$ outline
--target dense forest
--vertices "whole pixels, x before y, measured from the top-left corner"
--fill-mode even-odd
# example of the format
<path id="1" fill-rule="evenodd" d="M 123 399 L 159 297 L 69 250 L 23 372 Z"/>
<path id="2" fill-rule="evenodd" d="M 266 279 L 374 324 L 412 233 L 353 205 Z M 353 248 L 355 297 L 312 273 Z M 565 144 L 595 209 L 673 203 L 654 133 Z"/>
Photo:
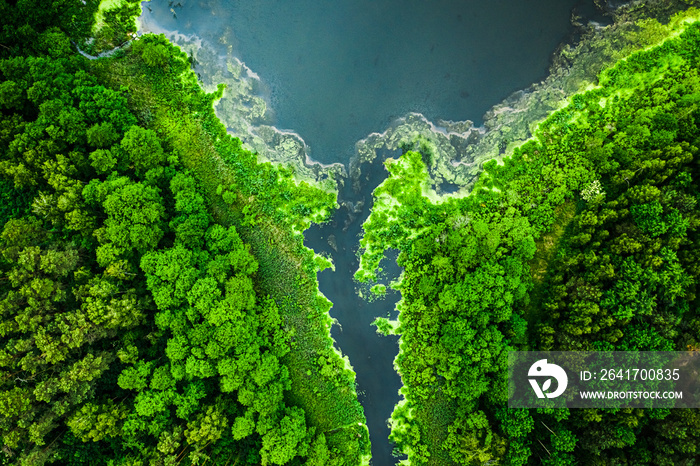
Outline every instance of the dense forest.
<path id="1" fill-rule="evenodd" d="M 292 170 L 261 163 L 217 121 L 212 104 L 222 93 L 206 94 L 198 86 L 189 58 L 161 36 L 145 36 L 133 41 L 138 1 L 105 9 L 93 2 L 1 1 L 2 29 L 0 33 L 0 271 L 0 464 L 59 464 L 164 465 L 187 464 L 265 464 L 353 465 L 368 462 L 369 446 L 364 416 L 355 391 L 354 374 L 332 346 L 328 301 L 318 294 L 315 272 L 331 263 L 303 247 L 300 233 L 313 221 L 322 221 L 336 206 L 332 185 L 321 188 L 296 179 Z M 79 47 L 93 54 L 117 47 L 111 56 L 92 61 L 80 54 Z"/>
<path id="2" fill-rule="evenodd" d="M 488 161 L 470 196 L 436 196 L 427 170 L 433 162 L 430 144 L 418 140 L 399 159 L 385 162 L 391 176 L 374 191 L 374 210 L 364 226 L 362 267 L 355 276 L 365 282 L 380 278 L 379 261 L 388 247 L 400 250 L 398 262 L 404 269 L 400 282 L 393 284 L 401 293 L 399 321 L 377 320 L 379 330 L 401 335 L 396 365 L 403 381 L 403 399 L 392 415 L 392 439 L 411 464 L 684 465 L 697 464 L 700 412 L 688 409 L 507 409 L 507 353 L 512 350 L 697 351 L 700 344 L 700 316 L 695 299 L 700 275 L 698 157 L 700 145 L 700 25 L 693 10 L 673 20 L 669 38 L 656 47 L 637 52 L 601 73 L 598 85 L 572 97 L 568 105 L 539 124 L 532 139 L 501 161 Z"/>

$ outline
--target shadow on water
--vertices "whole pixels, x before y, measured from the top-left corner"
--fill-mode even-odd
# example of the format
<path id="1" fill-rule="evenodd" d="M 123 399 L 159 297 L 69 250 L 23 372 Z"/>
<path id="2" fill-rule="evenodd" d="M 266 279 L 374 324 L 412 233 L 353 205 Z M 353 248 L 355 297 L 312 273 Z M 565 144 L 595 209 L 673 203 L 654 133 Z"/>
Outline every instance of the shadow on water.
<path id="1" fill-rule="evenodd" d="M 399 154 L 385 154 L 363 168 L 363 175 L 359 191 L 354 191 L 348 181 L 339 196 L 340 207 L 329 222 L 322 225 L 315 225 L 305 232 L 305 244 L 320 253 L 330 254 L 336 267 L 335 273 L 329 269 L 318 274 L 320 290 L 334 303 L 330 313 L 341 325 L 334 325 L 331 332 L 336 344 L 349 359 L 357 375 L 359 399 L 364 408 L 372 446 L 372 466 L 387 466 L 395 464 L 397 458 L 392 458 L 392 445 L 387 441 L 390 431 L 387 424 L 394 406 L 400 399 L 398 391 L 402 383 L 393 366 L 393 361 L 398 352 L 398 337 L 378 335 L 370 325 L 377 316 L 396 318 L 395 304 L 400 298 L 399 292 L 388 290 L 385 297 L 369 301 L 358 296 L 357 289 L 360 285 L 352 277 L 358 266 L 357 251 L 363 221 L 368 217 L 371 204 L 371 193 L 384 179 L 387 173 L 382 166 L 382 160 L 388 156 L 395 156 Z M 386 284 L 399 276 L 400 270 L 396 263 L 397 251 L 389 252 L 381 265 L 385 273 L 382 282 Z"/>

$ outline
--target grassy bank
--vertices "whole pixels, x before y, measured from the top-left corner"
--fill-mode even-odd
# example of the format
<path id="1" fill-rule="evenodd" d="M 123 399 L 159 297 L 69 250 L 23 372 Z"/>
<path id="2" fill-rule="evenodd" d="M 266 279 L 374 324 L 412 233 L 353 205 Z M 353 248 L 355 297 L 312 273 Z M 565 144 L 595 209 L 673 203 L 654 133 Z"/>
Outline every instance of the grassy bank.
<path id="1" fill-rule="evenodd" d="M 205 94 L 200 88 L 185 56 L 161 37 L 144 36 L 120 56 L 92 62 L 95 73 L 114 87 L 129 89 L 130 104 L 146 125 L 157 132 L 197 177 L 204 187 L 210 211 L 218 222 L 224 225 L 235 225 L 243 240 L 250 245 L 260 267 L 255 281 L 259 295 L 269 295 L 277 303 L 286 329 L 292 337 L 293 348 L 282 361 L 289 369 L 292 386 L 286 395 L 288 403 L 305 409 L 308 424 L 325 433 L 329 448 L 335 450 L 342 464 L 361 464 L 369 454 L 368 434 L 362 409 L 356 396 L 354 373 L 344 368 L 344 362 L 334 349 L 330 333 L 329 302 L 319 294 L 316 273 L 322 263 L 311 250 L 304 248 L 301 233 L 311 222 L 325 218 L 334 208 L 336 194 L 294 181 L 291 173 L 268 164 L 258 164 L 255 156 L 241 148 L 240 142 L 230 137 L 214 114 L 212 103 L 218 96 Z"/>

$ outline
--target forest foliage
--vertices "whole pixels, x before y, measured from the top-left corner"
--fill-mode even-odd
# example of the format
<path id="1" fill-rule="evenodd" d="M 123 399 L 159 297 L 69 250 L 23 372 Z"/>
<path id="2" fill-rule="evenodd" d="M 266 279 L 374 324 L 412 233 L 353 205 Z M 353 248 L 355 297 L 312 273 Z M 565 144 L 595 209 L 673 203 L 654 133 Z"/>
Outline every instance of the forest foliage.
<path id="1" fill-rule="evenodd" d="M 145 36 L 109 58 L 92 62 L 77 54 L 74 43 L 88 44 L 97 7 L 94 3 L 3 2 L 0 9 L 6 16 L 0 55 L 0 254 L 0 428 L 2 464 L 301 464 L 322 465 L 360 464 L 368 455 L 367 431 L 354 388 L 354 376 L 331 346 L 327 301 L 318 298 L 315 272 L 322 261 L 302 246 L 299 234 L 312 221 L 322 221 L 335 206 L 335 193 L 295 180 L 291 170 L 257 162 L 256 156 L 227 134 L 213 113 L 212 104 L 219 94 L 205 94 L 198 86 L 187 57 L 162 37 Z M 101 12 L 100 47 L 123 45 L 138 9 L 128 3 Z M 279 262 L 295 261 L 295 271 L 284 295 L 266 285 Z M 211 159 L 224 160 L 220 173 L 237 173 L 225 183 L 192 167 L 207 166 Z M 125 65 L 143 82 L 116 84 Z M 172 129 L 188 130 L 173 140 Z M 151 88 L 156 81 L 167 94 Z M 264 239 L 266 254 L 259 252 Z"/>
<path id="2" fill-rule="evenodd" d="M 352 376 L 329 339 L 328 302 L 317 294 L 316 270 L 329 264 L 303 247 L 300 231 L 326 218 L 335 206 L 335 193 L 296 179 L 292 169 L 259 163 L 217 120 L 211 105 L 223 93 L 203 93 L 185 55 L 160 36 L 145 36 L 131 43 L 136 3 L 128 2 L 106 9 L 91 1 L 0 0 L 0 225 L 0 430 L 3 464 L 357 464 L 368 461 L 368 437 Z M 501 163 L 488 162 L 470 197 L 436 199 L 426 175 L 430 154 L 410 151 L 386 164 L 391 176 L 375 191 L 375 204 L 361 243 L 365 249 L 357 279 L 374 280 L 384 250 L 396 247 L 403 270 L 399 323 L 378 325 L 402 336 L 398 363 L 405 399 L 392 414 L 392 439 L 412 464 L 632 464 L 692 464 L 697 455 L 699 414 L 691 410 L 510 410 L 505 407 L 506 356 L 509 349 L 606 350 L 683 350 L 700 346 L 700 323 L 695 304 L 698 275 L 698 149 L 700 145 L 700 25 L 694 24 L 660 46 L 630 56 L 602 74 L 599 86 L 579 95 L 538 127 L 534 138 Z M 122 45 L 111 58 L 90 62 L 77 53 L 76 43 L 92 54 Z"/>
<path id="3" fill-rule="evenodd" d="M 375 281 L 383 252 L 390 247 L 401 250 L 397 263 L 405 269 L 398 287 L 402 297 L 397 327 L 382 327 L 401 336 L 396 364 L 402 377 L 404 398 L 392 415 L 392 439 L 411 464 L 483 464 L 496 461 L 506 464 L 632 464 L 691 465 L 698 458 L 697 410 L 586 409 L 582 410 L 515 410 L 507 408 L 507 353 L 511 350 L 552 350 L 683 351 L 699 347 L 700 321 L 696 301 L 699 272 L 698 149 L 700 145 L 700 23 L 694 23 L 656 47 L 633 54 L 602 73 L 597 87 L 579 94 L 537 127 L 533 138 L 501 162 L 489 161 L 469 197 L 436 197 L 432 191 L 424 153 L 410 151 L 385 163 L 391 176 L 375 190 L 373 212 L 364 226 L 363 253 L 357 279 Z"/>

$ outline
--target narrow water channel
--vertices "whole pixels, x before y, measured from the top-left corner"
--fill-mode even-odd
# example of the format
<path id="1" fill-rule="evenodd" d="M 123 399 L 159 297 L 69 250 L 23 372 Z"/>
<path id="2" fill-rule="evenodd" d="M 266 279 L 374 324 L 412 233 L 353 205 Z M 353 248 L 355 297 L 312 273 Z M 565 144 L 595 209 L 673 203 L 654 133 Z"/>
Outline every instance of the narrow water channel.
<path id="1" fill-rule="evenodd" d="M 340 324 L 333 326 L 331 332 L 336 344 L 350 360 L 357 375 L 358 397 L 364 409 L 372 445 L 372 465 L 393 465 L 392 447 L 388 441 L 390 431 L 387 424 L 395 403 L 399 401 L 400 378 L 393 368 L 393 361 L 398 351 L 398 336 L 380 336 L 371 324 L 376 316 L 396 318 L 395 304 L 401 298 L 398 292 L 389 290 L 384 298 L 370 301 L 359 296 L 358 285 L 352 278 L 359 265 L 356 254 L 361 231 L 362 221 L 368 216 L 371 203 L 371 191 L 386 178 L 379 157 L 371 167 L 366 168 L 367 177 L 362 179 L 359 192 L 355 192 L 348 182 L 338 197 L 352 199 L 336 211 L 331 221 L 322 225 L 315 225 L 305 232 L 305 244 L 318 252 L 330 254 L 335 265 L 335 272 L 328 269 L 318 274 L 320 291 L 335 304 L 330 313 Z M 396 255 L 388 254 L 388 258 L 382 264 L 385 284 L 399 276 L 399 269 L 396 263 Z"/>
<path id="2" fill-rule="evenodd" d="M 591 14 L 593 0 L 294 0 L 257 0 L 253 2 L 236 0 L 155 0 L 143 3 L 142 32 L 158 32 L 213 49 L 194 67 L 204 82 L 212 83 L 224 75 L 238 76 L 241 72 L 231 69 L 226 57 L 234 56 L 243 63 L 257 97 L 241 96 L 241 108 L 249 108 L 262 98 L 267 106 L 264 123 L 296 132 L 305 143 L 306 155 L 319 162 L 348 164 L 355 155 L 355 143 L 373 132 L 382 132 L 397 118 L 412 112 L 422 113 L 428 120 L 471 120 L 480 126 L 483 113 L 509 95 L 545 77 L 553 50 L 571 34 L 571 13 Z M 332 255 L 336 271 L 327 270 L 319 274 L 320 291 L 334 303 L 331 314 L 340 324 L 333 326 L 332 335 L 342 353 L 348 356 L 356 372 L 360 398 L 368 421 L 374 466 L 394 465 L 387 421 L 399 396 L 400 379 L 392 365 L 398 350 L 397 338 L 378 335 L 370 323 L 378 316 L 395 316 L 394 307 L 400 296 L 390 291 L 384 299 L 369 302 L 359 297 L 352 277 L 358 266 L 356 256 L 362 223 L 371 209 L 371 192 L 387 175 L 380 161 L 391 154 L 381 153 L 374 163 L 364 167 L 359 191 L 348 180 L 339 194 L 340 208 L 328 224 L 314 226 L 305 233 L 307 247 Z M 390 276 L 399 274 L 393 257 L 384 268 Z"/>

